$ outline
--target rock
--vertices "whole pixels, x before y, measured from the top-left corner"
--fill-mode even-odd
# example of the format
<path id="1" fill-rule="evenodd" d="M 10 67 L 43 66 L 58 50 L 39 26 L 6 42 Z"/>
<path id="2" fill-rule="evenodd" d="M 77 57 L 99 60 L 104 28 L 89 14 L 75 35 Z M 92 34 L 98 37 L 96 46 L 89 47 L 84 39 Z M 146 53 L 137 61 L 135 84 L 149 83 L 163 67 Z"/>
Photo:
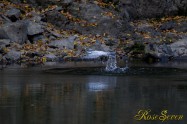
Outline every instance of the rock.
<path id="1" fill-rule="evenodd" d="M 36 22 L 40 22 L 42 19 L 42 17 L 38 15 L 34 14 L 34 16 L 29 20 Z"/>
<path id="2" fill-rule="evenodd" d="M 171 43 L 173 40 L 175 42 L 181 38 L 183 38 L 181 36 L 175 33 L 168 32 L 168 34 L 167 32 L 165 38 L 166 36 L 166 42 L 170 43 L 169 42 Z"/>
<path id="3" fill-rule="evenodd" d="M 73 49 L 74 47 L 74 41 L 76 37 L 75 36 L 71 36 L 65 39 L 57 40 L 56 40 L 49 43 L 49 47 L 65 48 L 69 49 Z"/>
<path id="4" fill-rule="evenodd" d="M 51 41 L 56 40 L 56 37 L 51 35 L 50 37 L 49 35 L 49 40 Z"/>
<path id="5" fill-rule="evenodd" d="M 183 38 L 185 39 L 182 39 L 178 41 L 168 45 L 164 44 L 160 45 L 152 44 L 146 45 L 145 50 L 145 54 L 146 54 L 153 57 L 158 58 L 162 61 L 169 60 L 170 57 L 171 59 L 171 57 L 175 59 L 176 58 L 187 56 L 187 38 Z"/>
<path id="6" fill-rule="evenodd" d="M 170 16 L 175 15 L 185 15 L 187 10 L 186 5 L 187 7 L 187 1 L 185 0 L 104 0 L 102 1 L 108 3 L 110 2 L 115 4 L 115 9 L 119 11 L 123 18 L 132 19 L 152 18 L 156 18 L 168 15 Z M 46 8 L 49 4 L 62 6 L 63 10 L 64 9 L 71 7 L 71 10 L 76 10 L 80 10 L 80 14 L 82 13 L 81 11 L 83 10 L 85 14 L 89 14 L 91 12 L 89 11 L 97 10 L 97 7 L 93 7 L 93 8 L 88 5 L 89 4 L 91 3 L 96 5 L 100 2 L 96 1 L 87 1 L 83 0 L 79 1 L 73 0 L 25 0 L 29 3 L 32 3 L 33 5 L 46 6 Z M 56 11 L 61 11 L 61 8 L 57 7 L 56 6 Z M 14 1 L 17 1 L 18 4 L 21 0 L 12 0 L 15 4 L 16 2 Z M 84 8 L 88 8 L 87 7 L 89 8 L 88 13 L 86 12 Z M 107 6 L 107 8 L 110 8 L 112 6 Z M 79 16 L 79 13 L 75 15 Z M 84 7 L 79 7 L 81 6 L 86 6 Z M 78 5 L 78 4 L 82 4 L 83 5 Z M 74 13 L 74 11 L 69 11 L 72 12 Z"/>
<path id="7" fill-rule="evenodd" d="M 18 20 L 19 20 L 19 19 L 21 15 L 21 11 L 19 9 L 13 8 L 9 10 L 4 14 L 8 16 L 7 17 L 11 19 L 12 22 L 14 22 Z"/>
<path id="8" fill-rule="evenodd" d="M 148 34 L 152 37 L 157 36 L 161 36 L 161 33 L 156 30 L 155 29 L 153 26 L 145 23 L 145 24 L 140 25 L 142 26 L 137 27 L 137 31 L 143 33 L 150 33 Z"/>
<path id="9" fill-rule="evenodd" d="M 169 21 L 169 22 L 164 23 L 160 26 L 160 30 L 169 30 L 173 29 L 176 25 L 177 24 L 173 21 Z"/>
<path id="10" fill-rule="evenodd" d="M 145 50 L 145 54 L 149 54 L 150 55 L 155 56 L 155 58 L 160 58 L 164 56 L 169 56 L 167 57 L 173 56 L 173 52 L 170 46 L 170 45 L 163 44 L 163 45 L 149 44 L 150 45 L 146 45 Z"/>
<path id="11" fill-rule="evenodd" d="M 97 42 L 89 48 L 93 49 L 91 50 L 103 51 L 108 52 L 110 50 L 109 46 L 104 45 L 106 44 L 101 44 L 99 41 Z"/>
<path id="12" fill-rule="evenodd" d="M 62 6 L 59 6 L 55 8 L 56 11 L 62 11 L 63 10 L 63 7 Z M 65 2 L 66 0 L 64 0 Z M 69 0 L 71 2 L 71 0 Z M 67 1 L 68 1 L 68 0 Z"/>
<path id="13" fill-rule="evenodd" d="M 149 18 L 162 17 L 167 15 L 172 16 L 172 15 L 176 15 L 180 14 L 181 15 L 185 15 L 187 10 L 186 5 L 187 7 L 187 1 L 185 0 L 119 0 L 119 5 L 120 7 L 118 8 L 122 14 L 123 13 L 125 12 L 124 9 L 125 7 L 126 12 L 127 12 L 131 19 L 136 19 Z"/>
<path id="14" fill-rule="evenodd" d="M 21 52 L 12 50 L 8 52 L 5 56 L 6 59 L 11 61 L 15 61 L 19 60 L 21 56 Z"/>
<path id="15" fill-rule="evenodd" d="M 8 1 L 12 2 L 16 4 L 21 3 L 21 0 L 10 0 Z"/>
<path id="16" fill-rule="evenodd" d="M 8 35 L 6 33 L 2 27 L 0 27 L 0 39 L 9 39 Z"/>
<path id="17" fill-rule="evenodd" d="M 29 35 L 28 34 L 28 38 L 31 43 L 36 43 L 38 41 L 47 42 L 44 40 L 46 40 L 44 35 L 40 34 L 36 34 L 38 35 L 31 35 L 33 36 Z"/>
<path id="18" fill-rule="evenodd" d="M 150 64 L 160 61 L 160 57 L 159 59 L 157 56 L 147 53 L 146 53 L 143 59 L 144 61 Z"/>
<path id="19" fill-rule="evenodd" d="M 58 59 L 56 55 L 55 57 L 55 55 L 51 53 L 44 56 L 45 58 L 46 56 L 47 61 L 54 61 Z"/>
<path id="20" fill-rule="evenodd" d="M 96 18 L 100 18 L 104 17 L 100 14 L 104 12 L 104 10 L 96 4 L 90 3 L 86 3 L 88 4 L 81 3 L 81 4 L 77 2 L 75 2 L 68 8 L 71 13 L 72 11 L 72 14 L 78 16 L 78 17 L 83 19 L 86 20 L 94 22 L 99 19 Z"/>
<path id="21" fill-rule="evenodd" d="M 97 35 L 95 34 L 103 35 L 104 33 L 113 37 L 119 37 L 120 33 L 125 31 L 128 30 L 132 29 L 132 27 L 130 26 L 128 21 L 124 19 L 122 20 L 117 12 L 117 11 L 112 10 L 100 7 L 99 5 L 89 2 L 85 4 L 86 3 L 80 2 L 74 2 L 68 6 L 67 10 L 72 16 L 72 18 L 79 19 L 85 22 L 83 23 L 74 23 L 74 21 L 71 21 L 65 16 L 59 12 L 55 10 L 45 13 L 46 17 L 46 20 L 51 23 L 62 29 L 69 30 L 73 30 L 81 34 L 92 34 Z M 108 13 L 109 15 L 109 16 L 107 15 Z"/>
<path id="22" fill-rule="evenodd" d="M 2 3 L 0 3 L 0 8 L 6 6 Z"/>
<path id="23" fill-rule="evenodd" d="M 27 31 L 28 35 L 34 35 L 39 34 L 44 32 L 44 30 L 43 30 L 41 25 L 37 23 L 30 21 L 28 22 Z"/>
<path id="24" fill-rule="evenodd" d="M 66 4 L 69 4 L 75 1 L 73 0 L 63 0 L 65 1 L 61 1 Z"/>
<path id="25" fill-rule="evenodd" d="M 46 28 L 46 30 L 54 36 L 59 38 L 63 36 L 61 34 L 54 31 L 52 29 Z"/>
<path id="26" fill-rule="evenodd" d="M 173 53 L 171 48 L 170 45 L 162 44 L 164 45 L 160 45 L 160 49 L 162 50 L 163 56 L 173 56 Z"/>
<path id="27" fill-rule="evenodd" d="M 0 61 L 2 61 L 3 57 L 1 53 L 0 56 Z"/>
<path id="28" fill-rule="evenodd" d="M 187 56 L 187 38 L 183 38 L 185 39 L 182 39 L 177 42 L 171 44 L 170 46 L 174 55 L 174 57 L 183 56 Z"/>
<path id="29" fill-rule="evenodd" d="M 3 15 L 0 15 L 2 17 L 0 18 L 4 20 L 2 20 L 3 24 L 5 23 L 12 22 L 9 18 Z"/>
<path id="30" fill-rule="evenodd" d="M 10 45 L 10 40 L 8 39 L 0 39 L 0 48 L 3 47 L 8 46 L 6 45 Z"/>
<path id="31" fill-rule="evenodd" d="M 1 34 L 3 34 L 4 34 L 3 39 L 9 39 L 14 42 L 16 42 L 22 44 L 26 42 L 27 38 L 27 26 L 25 22 L 23 21 L 16 21 L 18 22 L 8 23 L 7 23 L 1 26 L 3 27 L 0 28 L 0 32 L 3 32 L 1 33 L 0 33 L 0 37 L 2 40 Z"/>
<path id="32" fill-rule="evenodd" d="M 176 31 L 181 32 L 185 32 L 183 33 L 187 32 L 187 21 L 185 21 L 181 22 L 176 28 Z"/>
<path id="33" fill-rule="evenodd" d="M 71 23 L 66 17 L 56 10 L 54 10 L 52 11 L 47 12 L 46 11 L 45 16 L 42 20 L 44 20 L 53 24 L 60 28 L 65 29 L 67 28 L 67 24 L 70 25 L 68 24 L 72 24 Z"/>

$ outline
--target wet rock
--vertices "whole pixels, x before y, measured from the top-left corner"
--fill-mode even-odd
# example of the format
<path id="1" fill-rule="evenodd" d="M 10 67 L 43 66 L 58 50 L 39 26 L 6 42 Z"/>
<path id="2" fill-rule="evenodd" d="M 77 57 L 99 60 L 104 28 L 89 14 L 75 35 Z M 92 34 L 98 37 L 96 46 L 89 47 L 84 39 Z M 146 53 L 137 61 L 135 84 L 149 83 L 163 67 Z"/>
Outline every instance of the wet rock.
<path id="1" fill-rule="evenodd" d="M 18 20 L 19 20 L 19 19 L 21 15 L 21 11 L 19 9 L 13 8 L 9 10 L 4 14 L 7 15 L 8 19 L 9 17 L 11 21 L 14 22 Z"/>
<path id="2" fill-rule="evenodd" d="M 6 59 L 11 61 L 15 61 L 19 60 L 21 56 L 21 52 L 13 50 L 12 50 L 8 52 L 5 56 Z"/>
<path id="3" fill-rule="evenodd" d="M 7 23 L 1 26 L 3 27 L 0 28 L 0 32 L 1 32 L 0 34 L 1 40 L 2 38 L 3 37 L 3 39 L 9 39 L 14 42 L 16 42 L 22 44 L 26 42 L 27 38 L 27 26 L 25 22 L 21 21 L 17 22 L 9 23 Z M 4 36 L 3 36 L 1 37 L 1 34 L 4 34 Z"/>
<path id="4" fill-rule="evenodd" d="M 74 40 L 77 38 L 75 36 L 71 36 L 65 39 L 57 40 L 56 40 L 49 43 L 49 47 L 63 48 L 72 49 L 74 48 Z"/>
<path id="5" fill-rule="evenodd" d="M 174 55 L 174 57 L 183 56 L 187 56 L 187 38 L 183 38 L 185 39 L 182 39 L 177 42 L 171 44 L 170 46 Z"/>
<path id="6" fill-rule="evenodd" d="M 169 59 L 175 57 L 173 58 L 177 58 L 187 56 L 187 38 L 183 38 L 185 39 L 182 39 L 178 41 L 171 44 L 166 45 L 166 44 L 159 45 L 153 44 L 146 45 L 145 49 L 145 53 L 149 55 L 154 56 L 156 58 L 160 58 L 158 59 L 163 60 L 165 61 L 167 57 L 168 61 Z"/>
<path id="7" fill-rule="evenodd" d="M 27 29 L 28 35 L 34 35 L 39 34 L 44 32 L 44 31 L 41 25 L 37 23 L 30 21 L 28 23 Z"/>
<path id="8" fill-rule="evenodd" d="M 163 44 L 163 45 L 150 44 L 146 46 L 145 49 L 145 54 L 148 54 L 153 56 L 157 58 L 160 58 L 164 56 L 169 56 L 167 57 L 173 56 L 173 53 L 171 48 L 170 45 Z"/>
<path id="9" fill-rule="evenodd" d="M 173 56 L 173 53 L 171 48 L 170 45 L 162 44 L 164 45 L 160 45 L 160 49 L 162 50 L 163 55 L 161 56 Z"/>

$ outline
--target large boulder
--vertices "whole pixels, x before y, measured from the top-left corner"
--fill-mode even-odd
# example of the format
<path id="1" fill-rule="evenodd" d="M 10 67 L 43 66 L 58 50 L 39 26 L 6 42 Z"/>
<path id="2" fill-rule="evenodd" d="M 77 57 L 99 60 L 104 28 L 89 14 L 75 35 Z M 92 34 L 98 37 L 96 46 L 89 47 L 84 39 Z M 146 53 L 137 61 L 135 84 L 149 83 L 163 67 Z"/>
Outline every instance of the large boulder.
<path id="1" fill-rule="evenodd" d="M 119 8 L 121 12 L 125 16 L 130 16 L 130 18 L 152 18 L 164 16 L 169 15 L 176 15 L 181 14 L 185 15 L 187 11 L 187 1 L 185 0 L 120 0 L 120 6 Z"/>
<path id="2" fill-rule="evenodd" d="M 5 13 L 6 16 L 11 19 L 11 21 L 15 22 L 16 21 L 20 18 L 21 14 L 21 11 L 19 9 L 13 8 L 9 10 Z"/>
<path id="3" fill-rule="evenodd" d="M 186 57 L 187 57 L 187 38 L 185 38 L 178 40 L 178 41 L 171 44 L 166 45 L 166 44 L 159 45 L 153 44 L 146 45 L 145 50 L 145 54 L 150 55 L 156 58 L 162 59 L 164 57 L 169 58 L 171 57 L 175 59 L 175 58 Z"/>
<path id="4" fill-rule="evenodd" d="M 7 34 L 1 26 L 0 28 L 0 39 L 9 39 L 9 38 Z"/>
<path id="5" fill-rule="evenodd" d="M 15 61 L 19 60 L 21 56 L 21 52 L 13 50 L 12 50 L 8 52 L 5 56 L 6 59 L 11 61 Z"/>
<path id="6" fill-rule="evenodd" d="M 123 20 L 121 19 L 119 14 L 115 9 L 105 8 L 100 7 L 100 6 L 93 2 L 89 2 L 85 4 L 86 3 L 73 2 L 72 4 L 68 6 L 66 12 L 67 10 L 70 14 L 72 19 L 66 18 L 67 17 L 59 12 L 60 11 L 54 10 L 50 11 L 45 13 L 46 20 L 51 23 L 62 29 L 69 30 L 73 30 L 81 34 L 93 34 L 97 35 L 98 34 L 100 35 L 107 34 L 114 37 L 119 37 L 120 33 L 128 30 L 132 31 L 132 27 L 130 26 L 128 21 L 124 19 Z M 77 18 L 77 22 L 76 20 Z"/>
<path id="7" fill-rule="evenodd" d="M 61 49 L 65 48 L 70 49 L 74 49 L 74 41 L 76 37 L 75 36 L 71 36 L 65 39 L 65 38 L 59 40 L 55 40 L 49 43 L 49 47 L 57 48 L 61 48 Z"/>
<path id="8" fill-rule="evenodd" d="M 182 39 L 177 42 L 171 44 L 170 46 L 174 55 L 174 57 L 185 56 L 187 56 L 187 38 L 183 38 L 185 39 Z"/>
<path id="9" fill-rule="evenodd" d="M 186 15 L 187 11 L 187 0 L 102 0 L 107 3 L 111 2 L 115 3 L 116 7 L 115 7 L 121 14 L 123 16 L 126 18 L 130 19 L 130 18 L 134 19 L 141 18 L 148 18 L 159 17 L 169 15 Z M 72 5 L 76 3 L 77 2 L 74 0 L 25 0 L 29 3 L 31 3 L 35 5 L 46 6 L 50 4 L 60 5 L 64 5 L 69 8 L 69 5 Z M 90 6 L 89 8 L 89 4 L 92 2 L 93 3 L 98 1 L 90 0 L 92 1 L 86 1 L 82 0 L 77 3 L 81 5 L 74 5 L 76 6 L 73 8 L 79 8 L 79 6 L 86 6 L 82 8 L 83 10 L 86 15 L 89 14 L 90 14 L 91 10 L 93 13 L 93 9 L 94 11 L 98 8 L 96 6 L 94 7 Z M 11 2 L 18 3 L 22 1 L 23 0 L 10 0 Z M 85 9 L 84 8 L 87 8 L 88 6 L 89 10 Z M 82 14 L 80 11 L 80 15 Z"/>
<path id="10" fill-rule="evenodd" d="M 171 57 L 169 56 L 173 56 L 173 52 L 170 46 L 170 45 L 163 44 L 163 45 L 150 44 L 146 46 L 145 49 L 145 54 L 150 54 L 158 58 L 160 58 L 164 56 Z"/>
<path id="11" fill-rule="evenodd" d="M 44 32 L 43 28 L 42 27 L 39 23 L 35 23 L 35 22 L 30 21 L 28 22 L 27 31 L 28 35 L 34 35 L 39 34 Z"/>
<path id="12" fill-rule="evenodd" d="M 7 23 L 1 26 L 0 29 L 0 39 L 9 39 L 13 42 L 16 42 L 22 44 L 26 42 L 27 38 L 27 24 L 23 21 L 16 21 L 18 22 L 8 23 Z"/>
<path id="13" fill-rule="evenodd" d="M 10 45 L 10 40 L 8 39 L 0 39 L 0 48 L 3 47 L 8 46 L 6 45 Z"/>

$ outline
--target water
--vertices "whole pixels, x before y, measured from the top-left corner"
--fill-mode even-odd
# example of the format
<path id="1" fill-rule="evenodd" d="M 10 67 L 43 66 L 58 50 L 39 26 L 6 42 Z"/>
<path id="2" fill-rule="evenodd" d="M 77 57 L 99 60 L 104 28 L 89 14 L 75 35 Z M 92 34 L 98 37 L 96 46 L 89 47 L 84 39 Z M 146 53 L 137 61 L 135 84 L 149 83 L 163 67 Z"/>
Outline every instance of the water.
<path id="1" fill-rule="evenodd" d="M 143 70 L 147 72 L 145 73 L 123 76 L 79 75 L 68 75 L 44 73 L 37 70 L 0 70 L 0 123 L 3 124 L 186 124 L 187 120 L 187 74 L 185 71 L 181 71 L 166 69 L 164 69 L 169 71 L 159 71 L 162 69 L 158 69 L 158 74 L 150 69 L 144 69 L 140 68 L 139 70 Z M 183 121 L 170 121 L 166 122 L 154 121 L 137 121 L 132 119 L 139 109 L 150 109 L 155 113 L 160 113 L 161 110 L 167 109 L 169 113 L 176 114 L 183 114 L 185 117 Z"/>
<path id="2" fill-rule="evenodd" d="M 111 70 L 111 72 L 116 70 L 118 68 L 117 65 L 116 54 L 115 53 L 111 53 L 108 55 L 108 59 L 106 65 L 106 69 L 105 70 L 110 72 Z"/>
<path id="3" fill-rule="evenodd" d="M 123 73 L 127 71 L 128 69 L 128 62 L 126 59 L 126 67 L 122 68 L 121 68 L 117 66 L 116 53 L 114 52 L 110 52 L 108 55 L 108 59 L 106 63 L 106 66 L 105 71 L 108 72 L 119 73 Z"/>
<path id="4" fill-rule="evenodd" d="M 126 59 L 126 67 L 121 68 L 117 66 L 116 53 L 117 52 L 107 52 L 101 51 L 91 50 L 87 50 L 87 54 L 82 58 L 85 59 L 91 60 L 94 59 L 100 59 L 101 57 L 105 57 L 109 58 L 107 59 L 105 71 L 107 72 L 114 73 L 125 73 L 128 69 L 128 62 Z"/>

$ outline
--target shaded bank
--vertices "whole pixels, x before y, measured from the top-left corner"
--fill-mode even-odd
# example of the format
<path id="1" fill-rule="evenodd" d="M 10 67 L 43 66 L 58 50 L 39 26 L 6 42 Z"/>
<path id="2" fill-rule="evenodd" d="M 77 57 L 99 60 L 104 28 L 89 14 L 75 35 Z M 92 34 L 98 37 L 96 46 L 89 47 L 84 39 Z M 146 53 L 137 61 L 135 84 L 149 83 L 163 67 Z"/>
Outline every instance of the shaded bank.
<path id="1" fill-rule="evenodd" d="M 153 4 L 147 1 L 119 1 L 114 3 L 107 1 L 65 1 L 69 3 L 62 4 L 63 1 L 48 3 L 47 1 L 43 1 L 47 6 L 34 5 L 35 1 L 30 1 L 30 4 L 24 3 L 14 4 L 3 0 L 0 5 L 1 9 L 0 20 L 0 58 L 1 62 L 6 64 L 19 63 L 26 63 L 32 65 L 42 64 L 46 62 L 55 62 L 78 61 L 85 57 L 91 51 L 102 51 L 106 52 L 111 51 L 115 51 L 118 58 L 123 58 L 128 56 L 130 58 L 140 59 L 151 63 L 159 61 L 170 61 L 176 59 L 185 58 L 187 55 L 186 47 L 187 27 L 186 16 L 168 16 L 161 18 L 156 17 L 151 19 L 138 20 L 134 20 L 129 17 L 131 15 L 129 11 L 138 11 L 136 13 L 141 16 L 140 11 L 144 13 L 144 8 L 151 9 L 146 6 L 150 6 L 157 13 L 156 8 L 158 4 L 166 6 L 172 5 L 175 6 L 181 6 L 187 4 L 183 1 L 179 2 L 169 1 L 167 3 L 157 2 Z M 136 9 L 123 10 L 122 8 L 128 9 L 128 7 L 119 6 L 122 4 L 127 5 L 137 8 Z M 137 5 L 140 5 L 140 9 L 138 9 Z M 154 16 L 150 11 L 145 11 L 145 12 L 149 12 Z M 150 18 L 148 15 L 146 18 Z"/>
<path id="2" fill-rule="evenodd" d="M 187 2 L 184 0 L 143 0 L 103 0 L 103 2 L 110 3 L 108 2 L 113 2 L 116 6 L 116 8 L 124 17 L 134 19 L 147 18 L 164 17 L 162 16 L 186 15 L 187 13 Z M 29 3 L 39 6 L 46 6 L 50 4 L 53 4 L 71 6 L 75 2 L 79 2 L 79 3 L 83 2 L 88 3 L 93 1 L 84 1 L 66 0 L 59 1 L 53 0 L 25 0 Z M 9 0 L 12 2 L 18 3 L 20 2 L 24 2 L 21 0 Z"/>

